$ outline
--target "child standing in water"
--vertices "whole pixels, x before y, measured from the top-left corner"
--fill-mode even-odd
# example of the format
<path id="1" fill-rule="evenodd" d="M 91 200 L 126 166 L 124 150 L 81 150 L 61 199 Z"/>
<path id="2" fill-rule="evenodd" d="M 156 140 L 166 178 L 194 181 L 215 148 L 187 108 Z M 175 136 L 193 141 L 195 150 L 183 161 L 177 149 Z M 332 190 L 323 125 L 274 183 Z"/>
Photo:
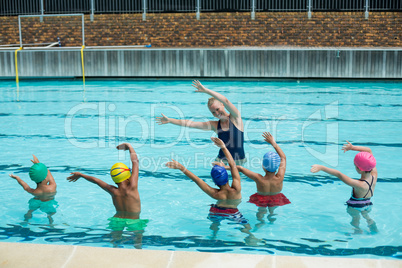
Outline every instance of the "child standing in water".
<path id="1" fill-rule="evenodd" d="M 320 165 L 312 165 L 311 172 L 316 173 L 320 171 L 323 171 L 329 174 L 337 177 L 346 184 L 352 187 L 352 193 L 350 199 L 346 202 L 347 206 L 347 211 L 352 217 L 351 225 L 356 228 L 356 232 L 361 233 L 361 230 L 359 226 L 360 218 L 360 214 L 365 218 L 372 233 L 378 232 L 375 222 L 370 218 L 368 214 L 371 210 L 373 205 L 371 201 L 376 184 L 378 175 L 376 165 L 376 160 L 374 157 L 370 148 L 361 146 L 355 146 L 348 142 L 341 148 L 345 152 L 351 150 L 360 152 L 354 158 L 355 169 L 357 173 L 361 175 L 359 180 L 353 179 L 343 174 L 337 170 Z"/>
<path id="2" fill-rule="evenodd" d="M 225 219 L 243 225 L 244 227 L 241 231 L 252 235 L 249 231 L 251 228 L 248 222 L 237 208 L 237 207 L 241 202 L 241 187 L 240 176 L 233 158 L 222 140 L 213 137 L 211 139 L 215 145 L 221 148 L 227 159 L 232 176 L 232 185 L 229 185 L 228 174 L 222 162 L 214 166 L 211 171 L 211 176 L 214 182 L 218 187 L 218 189 L 214 188 L 209 185 L 178 162 L 174 160 L 165 164 L 166 166 L 172 169 L 178 169 L 184 173 L 189 178 L 193 181 L 208 195 L 212 198 L 217 200 L 217 203 L 212 205 L 211 206 L 208 218 L 212 221 L 211 229 L 214 231 L 214 237 L 215 237 L 221 221 Z"/>
<path id="3" fill-rule="evenodd" d="M 23 188 L 27 192 L 35 196 L 29 200 L 29 209 L 25 216 L 26 221 L 32 218 L 32 214 L 35 210 L 39 209 L 47 214 L 48 219 L 50 224 L 54 223 L 53 222 L 52 216 L 56 213 L 56 209 L 58 205 L 54 198 L 56 194 L 56 190 L 57 186 L 55 181 L 51 173 L 43 163 L 42 164 L 34 154 L 31 161 L 33 164 L 30 169 L 29 173 L 30 179 L 36 183 L 36 189 L 32 188 L 25 182 L 19 177 L 13 174 L 8 175 L 15 179 Z"/>
<path id="4" fill-rule="evenodd" d="M 77 181 L 79 178 L 83 178 L 88 181 L 96 184 L 111 195 L 116 211 L 115 215 L 111 218 L 109 218 L 109 228 L 115 231 L 122 231 L 125 227 L 129 231 L 140 231 L 144 229 L 148 220 L 140 220 L 141 205 L 140 196 L 138 190 L 139 160 L 136 153 L 130 143 L 124 143 L 117 146 L 117 150 L 128 150 L 130 153 L 130 157 L 132 165 L 131 173 L 129 168 L 122 163 L 117 163 L 112 167 L 111 172 L 112 179 L 117 185 L 117 187 L 109 184 L 97 178 L 77 172 L 72 172 L 70 177 L 67 178 L 68 181 L 73 182 Z"/>
<path id="5" fill-rule="evenodd" d="M 267 212 L 267 207 L 269 211 L 268 219 L 271 222 L 275 221 L 274 217 L 274 211 L 278 206 L 282 206 L 291 203 L 282 192 L 284 176 L 286 171 L 286 156 L 280 147 L 275 141 L 272 135 L 268 132 L 264 132 L 262 136 L 266 142 L 272 145 L 276 152 L 271 151 L 266 153 L 263 158 L 262 167 L 266 175 L 262 175 L 251 171 L 241 166 L 237 166 L 238 170 L 256 183 L 257 192 L 250 196 L 249 202 L 258 206 L 257 219 L 263 223 L 263 217 Z"/>

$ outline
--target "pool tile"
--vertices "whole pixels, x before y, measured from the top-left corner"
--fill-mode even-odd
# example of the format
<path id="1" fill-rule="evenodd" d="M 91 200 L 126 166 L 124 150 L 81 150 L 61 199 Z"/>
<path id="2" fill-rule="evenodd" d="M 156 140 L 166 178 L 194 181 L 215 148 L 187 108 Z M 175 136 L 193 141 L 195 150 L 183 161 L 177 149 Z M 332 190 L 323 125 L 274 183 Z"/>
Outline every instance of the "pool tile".
<path id="1" fill-rule="evenodd" d="M 212 267 L 226 268 L 241 267 L 253 267 L 257 268 L 272 267 L 272 256 L 257 255 L 218 253 L 208 253 L 188 252 L 184 252 L 176 251 L 174 255 L 171 263 L 172 267 L 183 268 L 193 267 L 197 268 Z"/>
<path id="2" fill-rule="evenodd" d="M 0 242 L 0 267 L 26 268 L 27 267 L 33 268 L 38 267 L 46 268 L 57 267 L 63 267 L 67 260 L 74 250 L 73 246 L 62 246 L 46 245 L 38 244 L 18 243 L 14 243 Z"/>
<path id="3" fill-rule="evenodd" d="M 0 242 L 0 267 L 24 268 L 28 267 L 33 268 L 62 267 L 60 268 L 91 267 L 97 267 L 97 268 L 118 266 L 119 268 L 130 267 L 143 268 L 141 267 L 164 268 L 214 267 L 225 268 L 235 268 L 239 267 L 244 268 L 307 268 L 336 268 L 340 267 L 345 268 L 357 268 L 361 267 L 368 268 L 402 268 L 402 262 L 398 260 L 390 260 L 368 259 L 314 257 L 258 255 L 217 253 L 211 253 L 176 251 L 126 249 L 93 247 L 65 245 L 56 245 Z"/>

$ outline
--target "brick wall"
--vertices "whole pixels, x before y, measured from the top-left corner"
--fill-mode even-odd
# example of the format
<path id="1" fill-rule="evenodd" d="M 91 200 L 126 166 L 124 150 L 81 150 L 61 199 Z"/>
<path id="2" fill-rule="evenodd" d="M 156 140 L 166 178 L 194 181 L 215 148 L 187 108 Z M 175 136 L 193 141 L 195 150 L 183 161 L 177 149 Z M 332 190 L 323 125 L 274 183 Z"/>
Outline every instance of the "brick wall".
<path id="1" fill-rule="evenodd" d="M 363 12 L 314 12 L 312 18 L 308 19 L 306 13 L 280 13 L 256 13 L 256 20 L 250 20 L 250 13 L 201 13 L 201 19 L 197 20 L 194 13 L 177 13 L 147 14 L 147 21 L 142 21 L 142 14 L 104 15 L 95 15 L 94 22 L 90 21 L 89 15 L 85 15 L 85 45 L 90 46 L 113 45 L 142 45 L 151 43 L 153 47 L 212 47 L 245 46 L 266 47 L 277 46 L 316 47 L 402 47 L 402 12 L 372 12 L 366 21 Z M 43 23 L 39 23 L 39 18 L 22 18 L 23 43 L 56 42 L 59 35 L 63 46 L 78 46 L 82 45 L 81 30 L 81 17 L 45 17 Z M 0 45 L 19 43 L 18 28 L 18 17 L 0 17 Z"/>

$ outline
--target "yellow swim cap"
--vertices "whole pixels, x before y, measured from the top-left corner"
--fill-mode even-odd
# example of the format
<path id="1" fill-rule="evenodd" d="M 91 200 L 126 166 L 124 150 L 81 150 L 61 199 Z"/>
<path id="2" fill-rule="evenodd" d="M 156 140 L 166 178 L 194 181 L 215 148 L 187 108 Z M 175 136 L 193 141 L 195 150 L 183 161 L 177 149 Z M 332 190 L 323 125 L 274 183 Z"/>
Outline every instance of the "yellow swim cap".
<path id="1" fill-rule="evenodd" d="M 123 163 L 117 163 L 113 165 L 110 171 L 110 174 L 112 178 L 115 183 L 121 183 L 121 182 L 130 178 L 131 174 L 131 170 Z"/>

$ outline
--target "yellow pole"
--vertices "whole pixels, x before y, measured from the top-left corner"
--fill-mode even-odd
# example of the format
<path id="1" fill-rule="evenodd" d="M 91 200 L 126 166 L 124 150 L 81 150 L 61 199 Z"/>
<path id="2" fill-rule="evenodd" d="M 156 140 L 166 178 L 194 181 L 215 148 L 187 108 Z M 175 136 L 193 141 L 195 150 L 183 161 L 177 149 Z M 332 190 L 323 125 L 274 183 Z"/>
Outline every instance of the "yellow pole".
<path id="1" fill-rule="evenodd" d="M 83 45 L 81 51 L 81 56 L 82 66 L 83 80 L 84 86 L 85 84 L 85 75 L 84 64 L 84 60 L 83 51 L 85 47 L 85 45 Z"/>
<path id="2" fill-rule="evenodd" d="M 17 54 L 19 50 L 22 50 L 22 47 L 18 48 L 20 49 L 15 50 L 15 65 L 16 79 L 17 87 L 19 83 L 18 70 Z"/>

